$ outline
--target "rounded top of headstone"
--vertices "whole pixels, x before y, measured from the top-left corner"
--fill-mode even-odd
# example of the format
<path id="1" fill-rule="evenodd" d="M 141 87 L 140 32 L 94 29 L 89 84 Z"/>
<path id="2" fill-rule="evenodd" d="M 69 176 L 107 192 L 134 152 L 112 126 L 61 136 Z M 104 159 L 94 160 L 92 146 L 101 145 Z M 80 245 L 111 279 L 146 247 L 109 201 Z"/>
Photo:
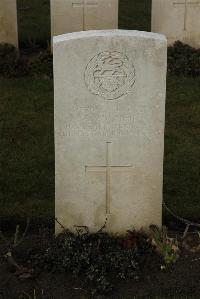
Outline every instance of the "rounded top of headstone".
<path id="1" fill-rule="evenodd" d="M 160 41 L 167 42 L 165 35 L 156 33 L 142 31 L 132 30 L 113 29 L 111 30 L 92 30 L 76 32 L 64 34 L 56 36 L 53 37 L 53 44 L 57 43 L 71 40 L 76 39 L 88 38 L 95 37 L 109 37 L 118 36 L 131 37 L 147 39 L 151 39 Z"/>

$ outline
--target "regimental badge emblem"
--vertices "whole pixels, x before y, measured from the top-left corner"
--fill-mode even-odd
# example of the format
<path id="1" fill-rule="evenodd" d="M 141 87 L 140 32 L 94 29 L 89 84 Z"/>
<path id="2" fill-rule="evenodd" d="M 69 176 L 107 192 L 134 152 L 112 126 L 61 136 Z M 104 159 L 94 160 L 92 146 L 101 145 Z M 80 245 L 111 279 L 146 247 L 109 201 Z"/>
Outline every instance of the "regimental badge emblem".
<path id="1" fill-rule="evenodd" d="M 134 65 L 131 63 L 126 55 L 120 52 L 112 51 L 106 51 L 98 54 L 91 59 L 87 65 L 85 71 L 85 83 L 87 87 L 92 94 L 98 95 L 108 100 L 113 100 L 117 99 L 130 92 L 131 92 L 135 82 L 135 77 L 136 77 Z"/>

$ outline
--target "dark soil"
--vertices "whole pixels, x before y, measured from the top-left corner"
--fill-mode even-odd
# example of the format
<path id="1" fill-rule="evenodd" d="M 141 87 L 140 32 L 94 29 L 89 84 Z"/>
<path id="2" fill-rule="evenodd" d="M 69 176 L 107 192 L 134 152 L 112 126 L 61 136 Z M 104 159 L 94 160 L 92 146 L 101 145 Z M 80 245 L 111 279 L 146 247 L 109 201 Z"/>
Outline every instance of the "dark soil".
<path id="1" fill-rule="evenodd" d="M 40 234 L 33 234 L 26 237 L 21 245 L 15 249 L 14 256 L 19 266 L 22 265 L 28 269 L 34 269 L 30 271 L 31 275 L 19 275 L 13 267 L 9 265 L 4 256 L 7 251 L 7 247 L 4 243 L 0 243 L 0 298 L 19 298 L 48 299 L 53 298 L 57 299 L 66 298 L 90 298 L 82 279 L 74 279 L 70 273 L 59 273 L 56 271 L 41 270 L 33 261 L 31 257 L 32 253 L 40 253 L 50 246 L 52 236 L 51 232 L 46 233 L 40 232 Z M 174 263 L 169 265 L 163 269 L 164 264 L 161 259 L 157 254 L 147 253 L 145 257 L 145 262 L 142 263 L 140 278 L 138 281 L 132 280 L 126 280 L 112 279 L 113 291 L 105 295 L 109 298 L 133 298 L 133 296 L 160 296 L 164 297 L 171 296 L 183 296 L 189 295 L 196 296 L 200 294 L 200 262 L 199 239 L 196 234 L 189 234 L 180 246 L 181 249 L 178 260 Z"/>

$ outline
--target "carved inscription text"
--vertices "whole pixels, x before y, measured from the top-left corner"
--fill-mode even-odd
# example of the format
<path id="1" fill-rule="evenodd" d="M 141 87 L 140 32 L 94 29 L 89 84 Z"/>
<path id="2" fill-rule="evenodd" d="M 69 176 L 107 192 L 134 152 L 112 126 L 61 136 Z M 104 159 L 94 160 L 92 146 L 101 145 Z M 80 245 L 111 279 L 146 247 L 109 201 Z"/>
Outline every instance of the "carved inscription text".
<path id="1" fill-rule="evenodd" d="M 66 121 L 62 128 L 57 132 L 59 136 L 63 137 L 78 136 L 103 136 L 107 137 L 122 136 L 128 136 L 133 134 L 134 120 L 133 111 L 132 107 L 127 106 L 125 110 L 121 111 L 119 108 L 113 107 L 112 111 L 98 111 L 96 105 L 82 105 L 75 102 L 69 123 Z"/>

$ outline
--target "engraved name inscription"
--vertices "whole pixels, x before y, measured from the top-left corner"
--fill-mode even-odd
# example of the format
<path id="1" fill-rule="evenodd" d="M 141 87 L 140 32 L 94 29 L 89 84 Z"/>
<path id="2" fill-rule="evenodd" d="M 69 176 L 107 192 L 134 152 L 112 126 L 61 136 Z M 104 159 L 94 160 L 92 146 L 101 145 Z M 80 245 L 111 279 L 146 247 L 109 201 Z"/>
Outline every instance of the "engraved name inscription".
<path id="1" fill-rule="evenodd" d="M 112 100 L 117 99 L 130 92 L 135 82 L 135 69 L 132 63 L 131 63 L 126 55 L 120 52 L 112 51 L 106 51 L 98 54 L 92 58 L 86 67 L 85 72 L 85 83 L 87 87 L 92 94 L 98 95 L 108 100 Z"/>
<path id="2" fill-rule="evenodd" d="M 57 131 L 58 136 L 62 137 L 67 136 L 65 137 L 76 136 L 103 136 L 107 137 L 120 136 L 124 136 L 131 135 L 133 132 L 134 122 L 134 118 L 131 107 L 126 107 L 126 110 L 122 111 L 117 109 L 112 111 L 98 111 L 95 106 L 78 106 L 74 105 L 74 110 L 71 116 L 70 122 L 65 122 L 62 128 Z"/>

